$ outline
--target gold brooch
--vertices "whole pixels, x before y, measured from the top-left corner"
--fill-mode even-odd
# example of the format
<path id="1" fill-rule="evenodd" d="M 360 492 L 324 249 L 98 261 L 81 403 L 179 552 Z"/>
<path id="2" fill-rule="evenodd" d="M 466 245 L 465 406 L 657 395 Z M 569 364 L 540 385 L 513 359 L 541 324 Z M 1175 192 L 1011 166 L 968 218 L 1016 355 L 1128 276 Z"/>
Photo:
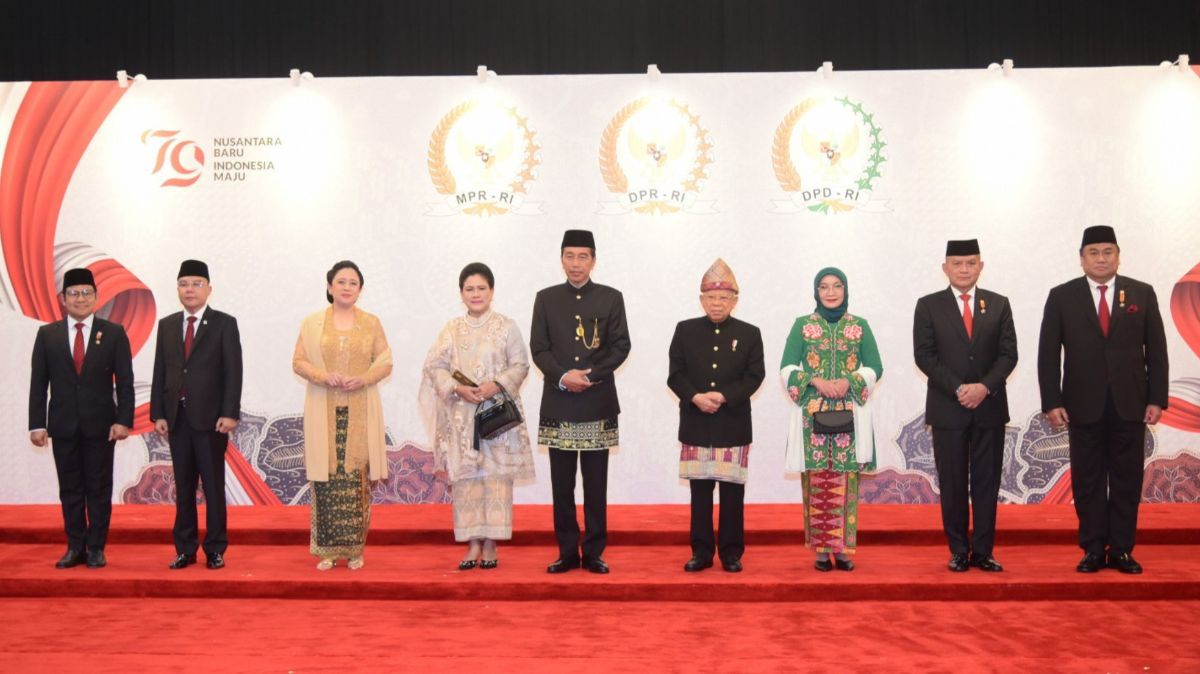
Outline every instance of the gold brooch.
<path id="1" fill-rule="evenodd" d="M 582 342 L 584 347 L 589 350 L 593 350 L 599 347 L 600 343 L 598 332 L 598 318 L 594 319 L 593 328 L 593 335 L 590 342 L 586 337 L 584 328 L 581 317 L 577 315 L 577 327 L 575 332 Z"/>
<path id="2" fill-rule="evenodd" d="M 103 333 L 101 332 L 97 332 L 95 338 L 95 344 L 100 344 Z"/>
<path id="3" fill-rule="evenodd" d="M 979 301 L 980 313 L 985 315 L 986 311 L 986 301 L 982 298 L 980 298 Z"/>
<path id="4" fill-rule="evenodd" d="M 1124 308 L 1125 304 L 1125 292 L 1123 289 L 1119 291 L 1119 306 Z"/>

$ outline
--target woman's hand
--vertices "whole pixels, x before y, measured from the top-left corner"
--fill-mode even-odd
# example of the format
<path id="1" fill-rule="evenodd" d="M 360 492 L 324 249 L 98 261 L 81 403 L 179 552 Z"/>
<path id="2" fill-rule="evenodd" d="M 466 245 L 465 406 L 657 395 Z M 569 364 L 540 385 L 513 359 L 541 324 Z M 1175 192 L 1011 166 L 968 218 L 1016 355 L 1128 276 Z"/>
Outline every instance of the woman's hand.
<path id="1" fill-rule="evenodd" d="M 479 404 L 485 399 L 479 395 L 479 387 L 470 387 L 460 384 L 455 386 L 455 393 L 462 399 L 473 404 Z"/>
<path id="2" fill-rule="evenodd" d="M 342 380 L 342 389 L 348 392 L 356 391 L 363 388 L 365 385 L 364 381 L 359 377 L 349 377 Z"/>
<path id="3" fill-rule="evenodd" d="M 502 388 L 494 381 L 487 381 L 476 389 L 476 393 L 480 396 L 481 400 L 485 400 L 493 397 L 501 392 Z"/>
<path id="4" fill-rule="evenodd" d="M 829 399 L 838 399 L 837 390 L 832 382 L 823 378 L 815 377 L 811 381 L 811 385 L 815 388 L 821 397 Z"/>
<path id="5" fill-rule="evenodd" d="M 344 384 L 344 379 L 341 374 L 334 372 L 329 372 L 325 378 L 325 385 L 329 388 L 341 388 Z"/>
<path id="6" fill-rule="evenodd" d="M 842 399 L 846 397 L 850 389 L 850 383 L 848 379 L 843 378 L 829 382 L 833 389 L 834 395 L 830 397 L 837 399 Z"/>

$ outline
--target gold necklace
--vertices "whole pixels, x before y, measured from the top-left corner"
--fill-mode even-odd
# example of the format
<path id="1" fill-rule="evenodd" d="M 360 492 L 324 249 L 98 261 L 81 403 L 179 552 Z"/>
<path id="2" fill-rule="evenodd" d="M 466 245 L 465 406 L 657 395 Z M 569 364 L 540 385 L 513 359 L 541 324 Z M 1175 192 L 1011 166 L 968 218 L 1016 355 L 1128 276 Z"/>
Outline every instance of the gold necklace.
<path id="1" fill-rule="evenodd" d="M 578 322 L 576 330 L 576 335 L 582 342 L 584 347 L 588 350 L 593 350 L 599 347 L 600 343 L 598 335 L 598 318 L 594 319 L 593 330 L 593 335 L 591 341 L 587 340 L 584 327 L 581 319 L 577 314 L 576 318 Z"/>

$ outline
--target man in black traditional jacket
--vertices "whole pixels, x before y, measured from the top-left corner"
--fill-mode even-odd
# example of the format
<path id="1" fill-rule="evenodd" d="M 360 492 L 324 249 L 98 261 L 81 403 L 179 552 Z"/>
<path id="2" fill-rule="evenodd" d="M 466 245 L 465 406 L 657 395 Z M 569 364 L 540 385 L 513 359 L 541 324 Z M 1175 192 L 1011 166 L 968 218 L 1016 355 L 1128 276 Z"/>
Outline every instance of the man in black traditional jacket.
<path id="1" fill-rule="evenodd" d="M 561 259 L 567 282 L 540 290 L 536 297 L 530 334 L 531 357 L 544 376 L 539 425 L 539 444 L 548 447 L 551 473 L 555 533 L 559 546 L 559 558 L 547 567 L 548 573 L 562 573 L 581 566 L 594 573 L 608 573 L 609 567 L 601 556 L 606 546 L 607 472 L 609 449 L 619 444 L 618 425 L 619 406 L 614 372 L 625 360 L 631 348 L 622 294 L 613 288 L 591 282 L 590 275 L 595 263 L 595 240 L 590 230 L 567 230 L 561 243 Z M 574 498 L 577 463 L 583 478 L 585 533 L 581 545 Z"/>
<path id="2" fill-rule="evenodd" d="M 724 571 L 741 572 L 744 547 L 743 502 L 752 437 L 751 398 L 765 377 L 762 339 L 759 328 L 730 316 L 738 299 L 739 287 L 732 272 L 725 262 L 719 258 L 702 277 L 700 300 L 705 316 L 678 322 L 669 350 L 670 363 L 667 384 L 679 399 L 680 478 L 689 480 L 691 492 L 691 514 L 690 537 L 693 557 L 684 565 L 684 571 L 697 572 L 712 566 L 714 554 L 718 552 Z M 713 491 L 720 484 L 719 538 L 715 545 L 713 527 Z"/>

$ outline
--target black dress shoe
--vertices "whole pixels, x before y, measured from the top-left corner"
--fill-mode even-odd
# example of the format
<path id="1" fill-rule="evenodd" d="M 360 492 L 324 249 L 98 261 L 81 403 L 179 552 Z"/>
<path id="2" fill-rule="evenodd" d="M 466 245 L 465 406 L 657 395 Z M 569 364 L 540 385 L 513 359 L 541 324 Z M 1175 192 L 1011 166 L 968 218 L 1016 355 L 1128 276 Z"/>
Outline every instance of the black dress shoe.
<path id="1" fill-rule="evenodd" d="M 580 568 L 580 562 L 578 558 L 558 558 L 547 567 L 547 573 L 554 574 L 558 574 L 565 573 L 573 569 Z"/>
<path id="2" fill-rule="evenodd" d="M 1085 554 L 1076 567 L 1077 572 L 1084 573 L 1097 573 L 1104 565 L 1104 555 L 1089 552 Z"/>
<path id="3" fill-rule="evenodd" d="M 850 559 L 842 559 L 835 557 L 833 561 L 836 569 L 843 571 L 853 571 L 855 567 L 854 562 Z"/>
<path id="4" fill-rule="evenodd" d="M 179 554 L 169 565 L 168 569 L 182 569 L 188 566 L 196 563 L 197 559 L 196 555 L 193 553 L 191 554 Z"/>
<path id="5" fill-rule="evenodd" d="M 107 563 L 103 548 L 88 548 L 87 553 L 86 566 L 89 568 L 98 568 L 105 567 Z"/>
<path id="6" fill-rule="evenodd" d="M 59 569 L 71 568 L 78 565 L 84 561 L 84 553 L 78 550 L 68 549 L 62 557 L 56 562 L 55 567 Z"/>
<path id="7" fill-rule="evenodd" d="M 608 564 L 601 558 L 597 557 L 595 558 L 584 559 L 582 566 L 592 573 L 601 574 L 608 574 L 610 571 Z"/>
<path id="8" fill-rule="evenodd" d="M 713 562 L 711 558 L 705 559 L 698 557 L 693 557 L 687 562 L 686 562 L 683 568 L 685 572 L 698 572 L 713 567 Z"/>
<path id="9" fill-rule="evenodd" d="M 814 563 L 814 567 L 817 571 L 824 572 L 830 572 L 833 568 L 833 562 L 828 559 L 824 559 L 820 560 L 816 560 Z"/>
<path id="10" fill-rule="evenodd" d="M 725 572 L 737 573 L 743 571 L 743 566 L 739 559 L 722 559 L 722 567 Z"/>
<path id="11" fill-rule="evenodd" d="M 224 568 L 225 564 L 222 553 L 212 553 L 210 554 L 206 553 L 206 567 L 209 569 L 219 569 Z"/>
<path id="12" fill-rule="evenodd" d="M 494 569 L 498 567 L 498 559 L 486 560 L 488 559 L 480 560 L 479 565 L 480 569 L 487 570 Z"/>
<path id="13" fill-rule="evenodd" d="M 1134 559 L 1130 553 L 1110 553 L 1108 554 L 1107 566 L 1118 570 L 1119 572 L 1129 574 L 1141 574 L 1143 570 L 1140 564 Z"/>
<path id="14" fill-rule="evenodd" d="M 969 568 L 969 564 L 968 555 L 964 553 L 953 554 L 946 567 L 952 572 L 966 572 Z"/>
<path id="15" fill-rule="evenodd" d="M 986 572 L 1003 572 L 1003 567 L 990 555 L 985 556 L 972 556 L 970 563 L 971 566 Z"/>

